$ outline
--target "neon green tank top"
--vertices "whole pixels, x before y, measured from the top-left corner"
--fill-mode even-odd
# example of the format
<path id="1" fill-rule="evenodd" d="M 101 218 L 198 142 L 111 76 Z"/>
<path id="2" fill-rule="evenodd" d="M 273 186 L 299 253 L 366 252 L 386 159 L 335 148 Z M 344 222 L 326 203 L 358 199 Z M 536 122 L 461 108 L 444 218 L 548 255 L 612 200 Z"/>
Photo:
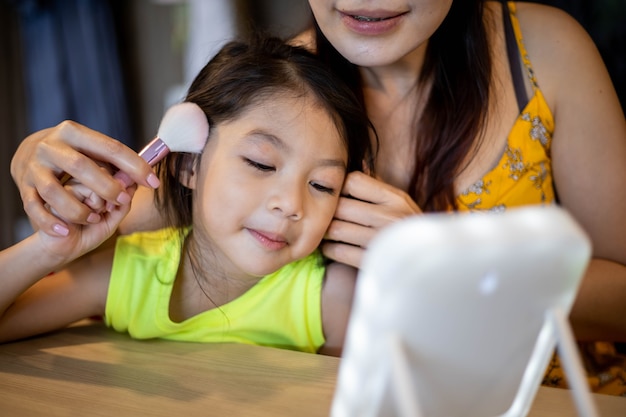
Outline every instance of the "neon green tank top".
<path id="1" fill-rule="evenodd" d="M 294 262 L 263 278 L 242 296 L 218 308 L 206 311 L 179 323 L 169 320 L 169 306 L 171 294 L 181 257 L 182 240 L 179 231 L 174 229 L 163 229 L 158 231 L 137 233 L 118 239 L 114 258 L 105 311 L 105 324 L 117 331 L 129 333 L 131 337 L 139 339 L 160 338 L 179 341 L 198 342 L 230 342 L 262 345 L 314 353 L 324 344 L 321 316 L 321 291 L 325 270 L 321 256 L 317 252 L 302 260 Z"/>

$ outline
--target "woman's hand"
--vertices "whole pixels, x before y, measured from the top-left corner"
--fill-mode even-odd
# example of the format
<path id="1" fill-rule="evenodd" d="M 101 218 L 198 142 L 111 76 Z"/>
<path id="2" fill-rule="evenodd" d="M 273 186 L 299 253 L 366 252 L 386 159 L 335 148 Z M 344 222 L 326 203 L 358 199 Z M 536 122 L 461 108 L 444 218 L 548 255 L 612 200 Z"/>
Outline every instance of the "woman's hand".
<path id="1" fill-rule="evenodd" d="M 335 261 L 356 267 L 360 267 L 363 255 L 371 240 L 382 228 L 406 217 L 422 213 L 420 209 L 407 193 L 361 172 L 352 172 L 347 176 L 335 216 L 327 232 L 322 248 L 324 254 Z"/>
<path id="2" fill-rule="evenodd" d="M 86 186 L 73 179 L 65 182 L 64 191 L 72 195 L 79 201 L 92 209 L 99 219 L 98 223 L 83 225 L 68 223 L 68 236 L 52 236 L 39 230 L 36 234 L 42 246 L 42 250 L 52 259 L 55 259 L 55 267 L 60 267 L 89 252 L 100 245 L 115 233 L 120 223 L 130 211 L 130 202 L 107 208 L 106 202 Z M 124 191 L 132 198 L 138 186 L 133 185 Z M 52 214 L 56 214 L 52 208 Z"/>
<path id="3" fill-rule="evenodd" d="M 137 183 L 154 189 L 159 183 L 150 166 L 131 149 L 114 139 L 74 122 L 65 121 L 54 127 L 33 133 L 21 143 L 11 162 L 11 174 L 20 192 L 26 212 L 35 228 L 53 236 L 65 236 L 69 231 L 68 223 L 81 224 L 97 223 L 102 219 L 100 215 L 63 186 L 63 178 L 68 177 L 75 178 L 112 206 L 127 204 L 131 199 L 123 185 L 112 177 L 111 172 L 118 169 L 124 171 Z"/>

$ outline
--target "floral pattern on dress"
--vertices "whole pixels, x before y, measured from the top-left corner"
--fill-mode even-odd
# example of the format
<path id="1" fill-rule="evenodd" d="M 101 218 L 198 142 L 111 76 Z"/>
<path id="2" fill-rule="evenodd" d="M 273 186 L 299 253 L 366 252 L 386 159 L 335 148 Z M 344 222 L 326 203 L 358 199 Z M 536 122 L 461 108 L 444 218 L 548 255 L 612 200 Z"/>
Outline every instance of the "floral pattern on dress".
<path id="1" fill-rule="evenodd" d="M 531 138 L 535 140 L 539 140 L 539 141 L 545 148 L 549 145 L 550 137 L 548 131 L 544 125 L 540 117 L 536 116 L 531 119 L 532 127 L 530 133 Z"/>
<path id="2" fill-rule="evenodd" d="M 515 183 L 522 180 L 529 181 L 533 184 L 532 188 L 537 190 L 537 203 L 545 204 L 551 202 L 546 193 L 546 188 L 552 188 L 551 167 L 549 157 L 551 138 L 551 131 L 547 128 L 539 115 L 533 115 L 531 111 L 526 111 L 520 114 L 516 122 L 523 126 L 527 133 L 527 138 L 536 143 L 540 144 L 543 150 L 539 153 L 533 148 L 529 148 L 525 145 L 513 146 L 508 140 L 499 164 L 500 165 L 462 192 L 457 201 L 466 209 L 472 211 L 501 211 L 506 208 L 506 204 L 500 202 L 501 195 L 493 195 L 491 178 L 496 175 L 504 175 Z M 531 156 L 525 155 L 526 151 L 530 152 Z M 501 184 L 499 185 L 497 189 L 501 189 Z"/>
<path id="3" fill-rule="evenodd" d="M 468 197 L 466 196 L 474 195 L 475 199 L 467 204 L 466 207 L 470 210 L 475 210 L 482 202 L 482 198 L 480 197 L 483 193 L 486 194 L 490 194 L 490 189 L 491 181 L 485 182 L 484 179 L 480 179 L 480 180 L 470 186 L 467 190 L 462 193 L 462 196 Z"/>
<path id="4" fill-rule="evenodd" d="M 507 210 L 505 209 L 507 208 L 505 204 L 498 204 L 486 210 L 487 212 L 494 213 L 501 213 Z"/>
<path id="5" fill-rule="evenodd" d="M 534 183 L 535 188 L 539 190 L 541 195 L 541 199 L 542 203 L 546 203 L 546 196 L 544 191 L 544 185 L 549 177 L 550 173 L 549 168 L 546 163 L 542 161 L 538 164 L 536 166 L 534 170 L 534 174 L 529 176 L 529 180 Z"/>
<path id="6" fill-rule="evenodd" d="M 514 149 L 507 145 L 505 151 L 506 161 L 503 166 L 504 170 L 510 171 L 508 177 L 516 181 L 517 181 L 527 173 L 529 169 L 529 164 L 524 162 L 524 157 L 521 149 Z"/>
<path id="7" fill-rule="evenodd" d="M 591 391 L 595 393 L 626 397 L 626 355 L 617 351 L 614 344 L 605 342 L 587 342 L 585 343 L 578 343 L 578 347 Z M 563 368 L 558 356 L 555 352 L 545 373 L 542 381 L 542 385 L 552 387 L 569 389 L 570 387 L 567 381 L 567 374 Z"/>
<path id="8" fill-rule="evenodd" d="M 539 141 L 544 147 L 544 148 L 548 148 L 550 141 L 551 137 L 550 133 L 539 116 L 531 116 L 530 112 L 525 112 L 519 117 L 525 121 L 531 123 L 530 135 L 531 139 Z"/>

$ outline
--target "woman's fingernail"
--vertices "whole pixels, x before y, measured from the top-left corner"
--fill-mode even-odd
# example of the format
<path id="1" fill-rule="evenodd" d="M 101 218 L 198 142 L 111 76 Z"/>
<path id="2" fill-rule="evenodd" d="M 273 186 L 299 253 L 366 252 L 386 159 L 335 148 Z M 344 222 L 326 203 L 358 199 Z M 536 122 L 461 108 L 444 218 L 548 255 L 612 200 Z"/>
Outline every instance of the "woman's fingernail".
<path id="1" fill-rule="evenodd" d="M 52 228 L 54 232 L 62 236 L 66 236 L 69 234 L 69 230 L 66 226 L 59 224 L 55 224 Z"/>
<path id="2" fill-rule="evenodd" d="M 160 185 L 160 181 L 156 175 L 152 173 L 147 177 L 147 182 L 151 187 L 155 189 L 159 187 Z"/>
<path id="3" fill-rule="evenodd" d="M 87 222 L 93 224 L 97 223 L 100 221 L 101 217 L 99 214 L 93 212 L 89 214 L 87 218 Z"/>
<path id="4" fill-rule="evenodd" d="M 117 196 L 116 201 L 121 204 L 126 204 L 130 203 L 131 199 L 130 195 L 127 193 L 123 191 Z"/>

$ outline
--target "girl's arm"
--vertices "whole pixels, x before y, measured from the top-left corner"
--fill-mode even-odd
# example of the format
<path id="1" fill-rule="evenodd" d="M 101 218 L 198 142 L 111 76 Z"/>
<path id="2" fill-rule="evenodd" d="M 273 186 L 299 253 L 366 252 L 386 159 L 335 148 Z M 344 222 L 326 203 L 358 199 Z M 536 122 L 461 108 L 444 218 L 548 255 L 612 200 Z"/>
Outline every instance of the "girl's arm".
<path id="1" fill-rule="evenodd" d="M 0 253 L 0 267 L 2 271 L 2 290 L 0 294 L 0 343 L 21 339 L 59 329 L 81 319 L 104 314 L 113 254 L 113 247 L 86 255 L 70 264 L 64 270 L 48 275 L 49 270 L 48 266 L 55 263 L 54 256 L 50 256 L 41 246 L 37 233 Z"/>
<path id="2" fill-rule="evenodd" d="M 80 319 L 94 315 L 103 314 L 111 269 L 114 249 L 109 247 L 88 253 L 112 236 L 120 222 L 129 211 L 131 205 L 125 204 L 101 215 L 101 221 L 97 224 L 85 226 L 71 226 L 70 234 L 65 237 L 57 237 L 48 235 L 41 230 L 13 246 L 0 252 L 0 289 L 0 343 L 34 335 L 60 328 Z M 82 187 L 76 184 L 65 186 L 75 195 L 86 195 L 90 194 L 77 192 Z M 48 273 L 66 266 L 63 270 L 49 276 Z M 129 195 L 133 194 L 134 189 L 129 189 Z"/>
<path id="3" fill-rule="evenodd" d="M 357 270 L 344 264 L 336 263 L 331 263 L 327 268 L 324 284 L 322 290 L 322 298 L 321 302 L 322 310 L 322 319 L 323 329 L 326 341 L 324 345 L 318 352 L 322 354 L 334 356 L 341 356 L 348 324 L 356 282 Z"/>

